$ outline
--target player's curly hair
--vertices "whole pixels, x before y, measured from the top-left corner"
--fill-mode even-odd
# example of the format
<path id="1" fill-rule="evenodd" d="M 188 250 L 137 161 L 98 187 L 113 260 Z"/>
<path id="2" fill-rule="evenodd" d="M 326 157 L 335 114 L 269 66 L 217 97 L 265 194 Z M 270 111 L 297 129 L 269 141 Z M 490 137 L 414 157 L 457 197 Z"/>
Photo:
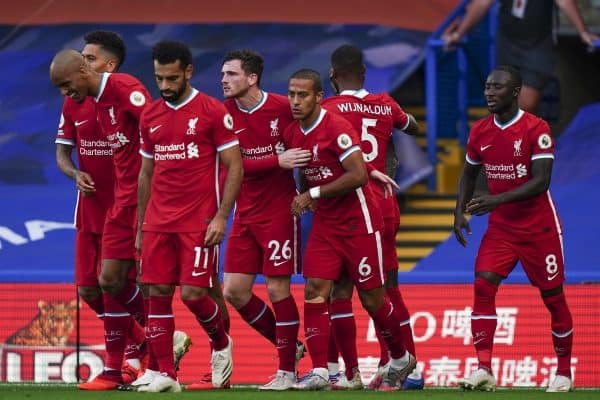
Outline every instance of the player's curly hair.
<path id="1" fill-rule="evenodd" d="M 84 40 L 86 44 L 92 44 L 100 46 L 104 50 L 116 57 L 117 61 L 117 69 L 122 65 L 126 57 L 126 46 L 120 35 L 114 32 L 110 31 L 97 30 L 88 33 L 84 35 Z"/>
<path id="2" fill-rule="evenodd" d="M 236 60 L 240 60 L 242 69 L 247 75 L 252 74 L 257 74 L 257 85 L 260 86 L 260 82 L 264 67 L 264 61 L 261 55 L 254 51 L 246 49 L 238 50 L 231 51 L 224 56 L 222 63 L 223 64 L 229 61 Z"/>
<path id="3" fill-rule="evenodd" d="M 192 65 L 193 61 L 191 52 L 188 46 L 182 42 L 176 41 L 164 40 L 155 44 L 152 50 L 152 59 L 156 61 L 160 64 L 170 64 L 179 60 L 180 62 L 181 69 L 186 69 L 188 65 Z"/>

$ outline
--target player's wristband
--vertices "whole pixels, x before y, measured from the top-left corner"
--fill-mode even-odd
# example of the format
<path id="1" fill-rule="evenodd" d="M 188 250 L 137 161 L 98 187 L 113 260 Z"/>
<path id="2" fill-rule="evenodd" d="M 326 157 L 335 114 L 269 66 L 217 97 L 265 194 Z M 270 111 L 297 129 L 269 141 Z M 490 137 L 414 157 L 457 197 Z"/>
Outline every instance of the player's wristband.
<path id="1" fill-rule="evenodd" d="M 312 199 L 316 199 L 320 198 L 320 186 L 316 186 L 318 187 L 314 187 L 309 190 L 309 195 Z"/>

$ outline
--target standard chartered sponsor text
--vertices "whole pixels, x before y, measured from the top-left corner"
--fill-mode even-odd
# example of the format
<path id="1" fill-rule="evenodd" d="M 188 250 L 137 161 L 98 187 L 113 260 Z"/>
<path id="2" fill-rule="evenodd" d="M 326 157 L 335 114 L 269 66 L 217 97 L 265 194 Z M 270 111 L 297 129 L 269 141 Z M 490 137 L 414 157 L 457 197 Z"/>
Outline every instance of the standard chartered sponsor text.
<path id="1" fill-rule="evenodd" d="M 112 156 L 112 150 L 110 146 L 109 142 L 101 140 L 93 140 L 79 139 L 79 154 L 85 156 Z"/>
<path id="2" fill-rule="evenodd" d="M 154 145 L 154 161 L 182 160 L 186 158 L 185 145 L 182 141 L 182 143 L 165 145 L 157 144 Z"/>
<path id="3" fill-rule="evenodd" d="M 516 179 L 515 169 L 513 164 L 484 164 L 485 169 L 486 173 L 486 177 L 489 179 L 498 179 L 511 180 Z"/>

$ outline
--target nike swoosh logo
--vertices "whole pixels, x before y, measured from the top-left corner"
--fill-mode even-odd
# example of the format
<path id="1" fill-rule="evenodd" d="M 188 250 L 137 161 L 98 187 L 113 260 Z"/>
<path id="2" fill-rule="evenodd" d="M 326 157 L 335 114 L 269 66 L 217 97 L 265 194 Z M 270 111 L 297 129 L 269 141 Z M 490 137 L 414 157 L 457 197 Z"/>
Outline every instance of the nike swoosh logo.
<path id="1" fill-rule="evenodd" d="M 151 340 L 152 339 L 156 338 L 165 334 L 164 331 L 163 333 L 153 334 L 150 335 Z"/>
<path id="2" fill-rule="evenodd" d="M 307 341 L 312 338 L 318 336 L 318 334 L 314 334 L 312 335 L 306 336 L 305 339 Z"/>
<path id="3" fill-rule="evenodd" d="M 547 278 L 548 281 L 551 281 L 556 278 L 559 274 L 557 273 L 553 275 L 548 277 Z"/>
<path id="4" fill-rule="evenodd" d="M 480 147 L 480 151 L 483 151 L 487 149 L 493 145 L 485 145 L 487 146 L 482 146 Z"/>
<path id="5" fill-rule="evenodd" d="M 365 282 L 373 277 L 373 275 L 371 275 L 365 278 L 361 277 L 358 279 L 359 283 L 361 283 Z"/>
<path id="6" fill-rule="evenodd" d="M 118 340 L 122 337 L 118 336 L 120 337 L 110 338 L 106 338 L 105 341 L 107 342 L 111 342 L 117 340 Z"/>
<path id="7" fill-rule="evenodd" d="M 485 338 L 481 338 L 473 342 L 474 346 L 475 345 L 483 341 L 484 339 L 485 341 Z"/>
<path id="8" fill-rule="evenodd" d="M 195 277 L 203 275 L 207 273 L 207 271 L 200 272 L 192 271 L 192 276 Z"/>
<path id="9" fill-rule="evenodd" d="M 242 128 L 242 129 L 235 130 L 234 133 L 237 134 L 241 133 L 242 131 L 246 130 L 246 128 Z"/>
<path id="10" fill-rule="evenodd" d="M 279 262 L 274 262 L 274 266 L 277 267 L 289 261 L 289 259 L 286 259 L 286 260 Z"/>
<path id="11" fill-rule="evenodd" d="M 151 127 L 150 129 L 150 133 L 153 133 L 163 125 L 159 125 L 157 126 Z"/>
<path id="12" fill-rule="evenodd" d="M 74 125 L 77 127 L 82 125 L 86 123 L 88 121 L 86 120 L 82 121 L 76 121 L 75 120 Z"/>

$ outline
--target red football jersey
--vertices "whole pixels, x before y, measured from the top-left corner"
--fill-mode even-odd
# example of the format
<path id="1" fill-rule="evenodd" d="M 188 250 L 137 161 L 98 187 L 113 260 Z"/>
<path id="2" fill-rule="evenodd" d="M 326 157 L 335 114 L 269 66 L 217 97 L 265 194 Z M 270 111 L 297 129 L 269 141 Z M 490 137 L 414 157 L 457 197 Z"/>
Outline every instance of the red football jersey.
<path id="1" fill-rule="evenodd" d="M 115 174 L 115 204 L 119 206 L 129 206 L 137 204 L 137 182 L 141 161 L 139 154 L 139 120 L 142 110 L 151 103 L 151 98 L 148 92 L 141 82 L 131 75 L 120 73 L 103 73 L 99 92 L 96 98 L 98 121 L 103 132 L 107 137 L 113 152 L 113 158 Z"/>
<path id="2" fill-rule="evenodd" d="M 143 231 L 170 232 L 197 232 L 205 230 L 217 211 L 219 203 L 219 163 L 218 152 L 239 144 L 237 138 L 232 132 L 233 124 L 232 118 L 223 105 L 217 100 L 193 89 L 190 97 L 176 106 L 161 99 L 153 102 L 142 115 L 140 130 L 142 137 L 141 153 L 143 157 L 152 158 L 154 162 L 151 193 L 144 218 Z"/>
<path id="3" fill-rule="evenodd" d="M 235 218 L 241 218 L 245 223 L 271 219 L 274 213 L 284 212 L 289 215 L 291 202 L 297 193 L 292 170 L 281 169 L 278 164 L 278 155 L 285 150 L 281 136 L 286 127 L 293 121 L 291 110 L 287 97 L 272 93 L 262 92 L 262 99 L 256 106 L 248 110 L 240 107 L 234 99 L 227 99 L 224 104 L 233 117 L 234 123 L 234 131 L 238 137 L 244 166 L 244 177 L 240 193 L 236 202 Z"/>
<path id="4" fill-rule="evenodd" d="M 343 116 L 348 120 L 357 132 L 361 132 L 361 146 L 365 162 L 369 163 L 380 172 L 386 173 L 386 158 L 388 146 L 392 144 L 393 128 L 405 130 L 409 123 L 408 116 L 398 104 L 386 93 L 372 94 L 364 89 L 342 91 L 340 95 L 328 98 L 322 102 L 322 107 L 328 110 Z M 392 197 L 384 198 L 384 192 L 382 184 L 372 183 L 372 189 L 380 200 L 384 218 L 396 218 L 399 213 L 396 200 Z"/>
<path id="5" fill-rule="evenodd" d="M 106 213 L 112 204 L 114 196 L 114 179 L 112 155 L 112 151 L 106 138 L 101 132 L 96 119 L 96 105 L 92 97 L 86 97 L 82 103 L 77 103 L 69 98 L 65 98 L 63 105 L 61 117 L 55 142 L 75 147 L 77 154 L 77 163 L 80 170 L 90 174 L 95 184 L 96 191 L 93 195 L 85 196 L 78 192 L 78 197 L 75 215 L 75 224 L 78 229 L 89 232 L 102 233 Z"/>
<path id="6" fill-rule="evenodd" d="M 498 123 L 492 115 L 480 120 L 472 127 L 467 145 L 466 162 L 475 165 L 483 165 L 491 194 L 498 194 L 517 188 L 531 179 L 532 161 L 543 158 L 553 158 L 554 145 L 548 124 L 543 120 L 529 113 L 520 110 L 514 119 L 503 125 Z M 526 200 L 504 203 L 490 213 L 489 222 L 490 226 L 507 232 L 508 236 L 514 239 L 515 235 L 529 240 L 534 235 L 552 234 L 561 233 L 560 220 L 548 190 Z"/>
<path id="7" fill-rule="evenodd" d="M 286 148 L 301 148 L 312 151 L 313 156 L 308 165 L 302 169 L 310 187 L 320 186 L 335 180 L 345 173 L 341 162 L 353 152 L 360 151 L 360 140 L 358 134 L 344 118 L 321 109 L 319 117 L 309 129 L 303 130 L 298 123 L 291 124 L 284 133 L 284 141 Z M 317 228 L 331 230 L 337 234 L 348 235 L 371 233 L 382 228 L 382 219 L 373 193 L 368 184 L 337 197 L 329 198 L 322 198 L 317 201 L 317 207 L 313 217 L 313 229 Z"/>

